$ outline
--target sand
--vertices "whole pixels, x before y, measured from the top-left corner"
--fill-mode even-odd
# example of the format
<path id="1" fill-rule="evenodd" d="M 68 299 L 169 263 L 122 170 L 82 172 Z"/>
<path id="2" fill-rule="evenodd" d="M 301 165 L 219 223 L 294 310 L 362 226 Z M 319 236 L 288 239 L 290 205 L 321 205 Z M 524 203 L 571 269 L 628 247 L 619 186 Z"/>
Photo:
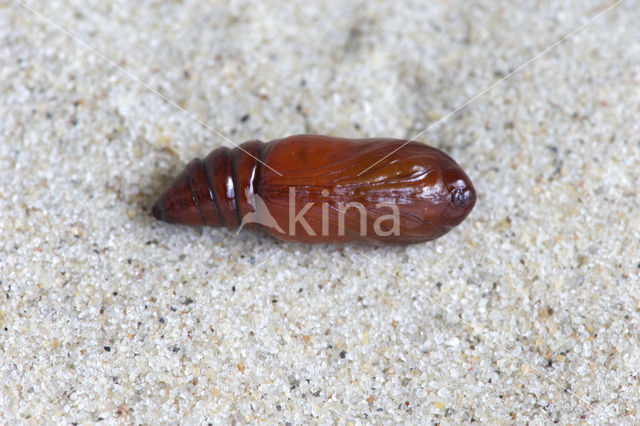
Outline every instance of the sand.
<path id="1" fill-rule="evenodd" d="M 488 0 L 436 2 L 298 1 L 130 2 L 6 0 L 0 8 L 0 423 L 219 424 L 509 423 L 638 424 L 640 370 L 640 193 L 640 10 L 636 1 L 494 2 Z M 147 214 L 155 199 L 191 158 L 250 139 L 269 140 L 301 132 L 351 137 L 413 137 L 446 151 L 468 172 L 478 192 L 478 205 L 463 224 L 437 241 L 407 247 L 315 246 L 280 242 L 260 234 L 176 226 L 159 222 Z M 564 42 L 545 50 L 584 24 Z"/>

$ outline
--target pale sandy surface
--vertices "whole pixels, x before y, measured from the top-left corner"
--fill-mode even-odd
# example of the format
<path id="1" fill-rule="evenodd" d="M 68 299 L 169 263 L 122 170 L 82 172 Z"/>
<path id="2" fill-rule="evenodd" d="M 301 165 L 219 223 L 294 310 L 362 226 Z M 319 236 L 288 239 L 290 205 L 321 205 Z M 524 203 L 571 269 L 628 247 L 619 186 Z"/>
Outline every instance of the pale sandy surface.
<path id="1" fill-rule="evenodd" d="M 396 422 L 567 423 L 640 422 L 639 278 L 640 268 L 640 3 L 627 0 L 478 99 L 442 125 L 418 138 L 450 152 L 474 180 L 480 199 L 465 224 L 435 242 L 404 248 L 286 245 L 264 236 L 209 229 L 192 229 L 159 223 L 145 213 L 170 179 L 189 160 L 227 142 L 135 80 L 132 75 L 235 142 L 308 132 L 357 137 L 378 136 L 411 137 L 450 112 L 609 6 L 611 1 L 357 1 L 181 2 L 27 1 L 28 5 L 132 74 L 128 75 L 16 2 L 1 0 L 0 9 L 0 423 L 30 422 L 219 423 L 389 423 Z"/>

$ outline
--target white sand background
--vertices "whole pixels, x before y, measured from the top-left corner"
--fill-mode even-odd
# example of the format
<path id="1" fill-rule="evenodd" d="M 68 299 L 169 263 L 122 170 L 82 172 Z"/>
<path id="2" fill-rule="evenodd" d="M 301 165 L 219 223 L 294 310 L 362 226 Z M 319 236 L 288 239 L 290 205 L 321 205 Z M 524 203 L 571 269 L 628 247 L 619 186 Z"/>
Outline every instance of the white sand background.
<path id="1" fill-rule="evenodd" d="M 640 303 L 640 2 L 627 0 L 587 23 L 614 3 L 608 0 L 495 2 L 490 0 L 416 1 L 78 1 L 1 0 L 0 17 L 0 423 L 234 423 L 510 423 L 640 423 Z M 195 117 L 235 143 L 308 132 L 350 137 L 413 137 L 586 22 L 585 27 L 417 139 L 449 152 L 472 178 L 479 194 L 476 208 L 461 226 L 437 241 L 408 247 L 320 246 L 281 243 L 261 234 L 166 225 L 145 214 L 170 180 L 190 160 L 228 142 L 199 123 Z"/>

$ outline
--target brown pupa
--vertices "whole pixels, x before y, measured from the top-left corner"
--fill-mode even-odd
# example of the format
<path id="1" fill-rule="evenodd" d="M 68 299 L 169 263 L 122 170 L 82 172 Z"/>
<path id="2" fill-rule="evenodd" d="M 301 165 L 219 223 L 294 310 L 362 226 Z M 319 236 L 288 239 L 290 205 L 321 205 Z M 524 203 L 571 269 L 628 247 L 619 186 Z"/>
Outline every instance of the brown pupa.
<path id="1" fill-rule="evenodd" d="M 153 206 L 152 214 L 158 219 L 166 222 L 202 226 L 260 229 L 281 240 L 311 243 L 344 242 L 362 242 L 378 244 L 412 244 L 438 238 L 463 221 L 475 205 L 476 193 L 470 179 L 452 158 L 438 149 L 416 142 L 389 138 L 351 139 L 314 135 L 297 135 L 264 143 L 255 139 L 232 149 L 225 147 L 217 148 L 203 159 L 193 159 Z"/>

